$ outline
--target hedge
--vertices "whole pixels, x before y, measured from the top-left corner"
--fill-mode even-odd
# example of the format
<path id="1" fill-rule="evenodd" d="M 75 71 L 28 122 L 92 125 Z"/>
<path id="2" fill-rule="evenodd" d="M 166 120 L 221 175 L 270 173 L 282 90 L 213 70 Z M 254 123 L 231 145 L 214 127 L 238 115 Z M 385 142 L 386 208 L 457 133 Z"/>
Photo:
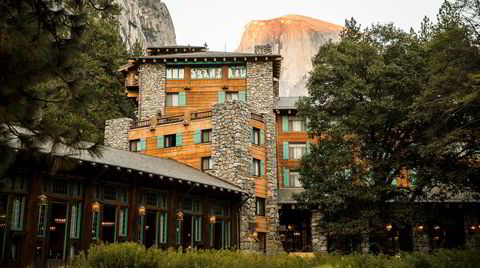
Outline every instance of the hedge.
<path id="1" fill-rule="evenodd" d="M 457 268 L 480 267 L 480 251 L 456 250 L 441 250 L 430 253 L 406 253 L 399 256 L 371 255 L 363 255 L 357 254 L 351 255 L 319 254 L 312 258 L 293 256 L 284 253 L 268 256 L 264 254 L 240 251 L 216 250 L 189 250 L 185 252 L 172 250 L 163 250 L 156 248 L 147 249 L 143 246 L 132 242 L 127 243 L 103 244 L 93 245 L 86 254 L 82 252 L 73 261 L 72 266 L 76 268 L 120 268 L 124 267 L 153 268 L 167 267 L 190 268 L 218 267 L 239 268 L 253 267 L 262 268 L 302 268 L 307 267 L 330 268 L 338 267 L 399 268 Z"/>

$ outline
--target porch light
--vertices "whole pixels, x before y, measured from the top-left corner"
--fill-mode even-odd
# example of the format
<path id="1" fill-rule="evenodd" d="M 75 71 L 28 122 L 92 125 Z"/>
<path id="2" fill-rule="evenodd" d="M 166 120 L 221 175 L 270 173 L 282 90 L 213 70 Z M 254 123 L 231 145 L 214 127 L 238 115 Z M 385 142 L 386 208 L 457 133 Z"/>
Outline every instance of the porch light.
<path id="1" fill-rule="evenodd" d="M 209 223 L 211 224 L 215 224 L 216 222 L 216 216 L 215 215 L 211 215 L 209 218 Z"/>
<path id="2" fill-rule="evenodd" d="M 440 228 L 440 226 L 436 225 L 434 226 L 434 230 L 439 230 Z"/>
<path id="3" fill-rule="evenodd" d="M 289 224 L 287 227 L 287 228 L 289 231 L 293 230 L 293 225 Z"/>
<path id="4" fill-rule="evenodd" d="M 439 238 L 440 237 L 436 236 L 432 238 L 435 240 L 439 240 Z"/>
<path id="5" fill-rule="evenodd" d="M 138 212 L 139 216 L 145 216 L 146 214 L 146 208 L 142 205 L 140 205 L 138 209 Z"/>
<path id="6" fill-rule="evenodd" d="M 255 240 L 258 236 L 258 234 L 255 230 L 252 234 L 252 236 Z"/>
<path id="7" fill-rule="evenodd" d="M 422 232 L 424 230 L 424 226 L 422 225 L 418 225 L 417 227 L 417 231 L 420 232 Z"/>
<path id="8" fill-rule="evenodd" d="M 393 227 L 392 224 L 386 224 L 385 227 L 386 231 L 388 231 L 388 232 L 392 230 Z"/>
<path id="9" fill-rule="evenodd" d="M 183 221 L 184 217 L 184 213 L 181 211 L 180 211 L 175 215 L 177 216 L 177 220 L 179 221 Z"/>
<path id="10" fill-rule="evenodd" d="M 100 205 L 96 200 L 92 205 L 92 212 L 100 212 Z"/>
<path id="11" fill-rule="evenodd" d="M 48 199 L 46 195 L 45 194 L 41 194 L 43 195 L 38 196 L 39 201 L 39 205 L 47 205 Z"/>
<path id="12" fill-rule="evenodd" d="M 471 231 L 474 231 L 478 228 L 474 225 L 471 225 L 470 228 Z"/>

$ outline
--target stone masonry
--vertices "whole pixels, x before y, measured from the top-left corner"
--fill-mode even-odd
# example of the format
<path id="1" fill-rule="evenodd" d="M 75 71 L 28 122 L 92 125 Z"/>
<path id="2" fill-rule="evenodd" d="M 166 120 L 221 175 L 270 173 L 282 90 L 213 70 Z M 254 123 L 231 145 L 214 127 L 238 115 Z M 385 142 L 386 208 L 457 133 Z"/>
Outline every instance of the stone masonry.
<path id="1" fill-rule="evenodd" d="M 265 44 L 267 45 L 256 45 L 254 48 L 254 53 L 257 54 L 272 54 L 272 46 L 269 44 Z"/>
<path id="2" fill-rule="evenodd" d="M 277 201 L 277 175 L 276 152 L 276 127 L 274 109 L 275 95 L 273 77 L 273 63 L 269 61 L 265 62 L 261 61 L 247 62 L 247 99 L 251 107 L 251 112 L 261 114 L 265 120 L 266 126 L 265 137 L 266 135 L 267 157 L 265 164 L 266 166 L 266 175 L 268 182 L 268 186 L 267 197 L 265 203 L 265 213 L 267 221 L 268 229 L 266 236 L 266 243 L 267 253 L 272 253 L 283 250 L 279 238 L 276 228 L 279 221 Z"/>
<path id="3" fill-rule="evenodd" d="M 120 118 L 116 119 L 107 120 L 105 124 L 104 141 L 104 145 L 123 150 L 129 150 L 128 131 L 132 124 L 133 120 L 129 118 Z"/>
<path id="4" fill-rule="evenodd" d="M 138 116 L 139 120 L 147 120 L 159 113 L 164 114 L 165 98 L 165 65 L 156 63 L 144 63 L 139 65 L 139 112 Z"/>
<path id="5" fill-rule="evenodd" d="M 312 248 L 313 252 L 317 252 L 326 253 L 327 251 L 327 238 L 323 235 L 321 233 L 319 229 L 319 224 L 323 217 L 321 212 L 317 210 L 313 210 L 312 213 L 311 221 L 312 243 Z"/>
<path id="6" fill-rule="evenodd" d="M 249 147 L 251 140 L 251 128 L 250 124 L 251 112 L 248 104 L 242 101 L 236 100 L 214 105 L 212 115 L 212 158 L 214 163 L 211 173 L 238 186 L 247 191 L 250 197 L 242 206 L 240 216 L 240 244 L 242 250 L 258 250 L 258 246 L 255 239 L 250 234 L 249 223 L 255 223 L 255 179 L 251 176 L 252 162 Z"/>

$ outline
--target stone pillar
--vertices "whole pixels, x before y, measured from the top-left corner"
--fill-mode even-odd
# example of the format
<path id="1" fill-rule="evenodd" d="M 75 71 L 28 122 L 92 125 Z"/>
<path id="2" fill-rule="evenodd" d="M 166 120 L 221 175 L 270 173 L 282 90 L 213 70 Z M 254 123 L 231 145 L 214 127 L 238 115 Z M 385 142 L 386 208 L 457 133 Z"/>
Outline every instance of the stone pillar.
<path id="1" fill-rule="evenodd" d="M 139 120 L 146 120 L 153 116 L 157 115 L 159 113 L 164 114 L 165 98 L 165 65 L 158 63 L 142 63 L 139 67 L 139 81 L 138 116 Z"/>
<path id="2" fill-rule="evenodd" d="M 326 253 L 327 253 L 327 238 L 320 231 L 319 224 L 323 217 L 323 216 L 320 211 L 316 210 L 312 210 L 311 224 L 312 242 L 312 246 L 313 252 Z"/>
<path id="3" fill-rule="evenodd" d="M 466 249 L 472 249 L 470 250 L 479 249 L 480 247 L 480 235 L 477 229 L 479 225 L 478 218 L 474 214 L 466 212 L 464 216 L 464 220 L 465 240 L 465 245 Z M 473 226 L 475 226 L 475 230 L 470 229 Z"/>
<path id="4" fill-rule="evenodd" d="M 129 150 L 128 131 L 132 124 L 133 120 L 129 118 L 119 118 L 117 119 L 107 120 L 105 124 L 104 141 L 104 145 L 123 150 Z"/>
<path id="5" fill-rule="evenodd" d="M 272 54 L 272 46 L 270 44 L 267 44 L 263 45 L 256 45 L 254 48 L 254 53 L 257 54 L 266 54 L 264 55 Z"/>
<path id="6" fill-rule="evenodd" d="M 240 212 L 240 246 L 242 250 L 258 250 L 257 241 L 250 236 L 249 223 L 255 223 L 256 219 L 255 212 L 255 179 L 251 176 L 252 164 L 252 157 L 249 149 L 251 141 L 251 127 L 250 122 L 251 114 L 249 105 L 243 101 L 234 100 L 214 105 L 212 113 L 212 158 L 214 163 L 211 174 L 237 185 L 249 194 L 249 198 L 243 205 Z"/>
<path id="7" fill-rule="evenodd" d="M 274 253 L 283 250 L 277 231 L 278 221 L 277 186 L 276 142 L 276 124 L 274 110 L 275 97 L 273 75 L 273 62 L 269 61 L 256 61 L 247 63 L 247 99 L 251 108 L 251 112 L 263 115 L 266 126 L 266 136 L 267 156 L 265 164 L 267 169 L 266 175 L 268 183 L 268 190 L 265 204 L 267 223 L 269 227 L 266 235 L 267 253 Z M 271 46 L 268 46 L 271 54 Z"/>

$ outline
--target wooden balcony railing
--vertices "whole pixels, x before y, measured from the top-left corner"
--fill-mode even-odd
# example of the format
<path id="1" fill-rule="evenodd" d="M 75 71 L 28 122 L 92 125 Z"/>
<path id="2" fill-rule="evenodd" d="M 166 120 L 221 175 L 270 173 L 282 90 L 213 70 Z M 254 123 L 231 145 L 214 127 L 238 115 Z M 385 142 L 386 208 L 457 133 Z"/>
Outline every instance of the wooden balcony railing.
<path id="1" fill-rule="evenodd" d="M 192 113 L 191 116 L 191 120 L 194 120 L 199 119 L 212 117 L 212 110 L 208 110 L 210 111 L 196 112 Z"/>
<path id="2" fill-rule="evenodd" d="M 139 121 L 134 121 L 132 124 L 131 129 L 139 128 L 148 127 L 151 125 L 151 120 L 143 120 Z"/>
<path id="3" fill-rule="evenodd" d="M 185 117 L 183 116 L 185 115 L 175 115 L 177 116 L 172 116 L 160 118 L 157 118 L 157 125 L 168 124 L 170 123 L 183 122 Z"/>
<path id="4" fill-rule="evenodd" d="M 251 116 L 251 118 L 255 120 L 263 123 L 264 121 L 263 116 L 261 115 L 257 115 L 259 114 L 252 113 Z"/>

